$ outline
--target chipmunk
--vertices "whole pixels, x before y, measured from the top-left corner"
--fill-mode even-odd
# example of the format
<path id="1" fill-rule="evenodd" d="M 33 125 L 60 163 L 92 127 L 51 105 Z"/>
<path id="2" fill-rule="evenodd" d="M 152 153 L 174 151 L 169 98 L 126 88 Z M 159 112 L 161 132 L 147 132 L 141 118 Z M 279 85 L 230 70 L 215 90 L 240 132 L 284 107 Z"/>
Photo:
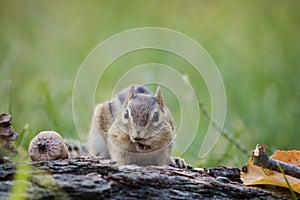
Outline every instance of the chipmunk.
<path id="1" fill-rule="evenodd" d="M 159 85 L 154 95 L 151 90 L 143 86 L 132 85 L 118 93 L 112 100 L 99 104 L 95 107 L 88 138 L 88 145 L 89 149 L 93 155 L 100 156 L 104 158 L 109 158 L 117 162 L 117 165 L 125 165 L 134 164 L 142 166 L 155 165 L 169 165 L 182 168 L 187 166 L 183 159 L 171 157 L 174 139 L 174 120 L 171 113 L 164 103 Z"/>

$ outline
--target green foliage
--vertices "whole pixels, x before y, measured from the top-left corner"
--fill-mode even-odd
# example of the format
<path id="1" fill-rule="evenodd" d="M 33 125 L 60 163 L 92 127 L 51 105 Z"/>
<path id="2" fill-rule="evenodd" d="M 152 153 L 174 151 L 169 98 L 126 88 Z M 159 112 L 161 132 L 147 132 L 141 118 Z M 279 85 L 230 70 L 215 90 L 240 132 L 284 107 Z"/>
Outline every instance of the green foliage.
<path id="1" fill-rule="evenodd" d="M 27 191 L 27 187 L 29 183 L 29 176 L 31 169 L 31 167 L 27 164 L 22 164 L 24 165 L 19 165 L 17 170 L 15 174 L 14 175 L 14 184 L 12 188 L 11 187 L 11 191 L 9 199 L 12 200 L 24 200 L 26 199 L 24 193 L 25 195 Z"/>
<path id="2" fill-rule="evenodd" d="M 283 149 L 299 148 L 298 136 L 300 131 L 299 121 L 300 113 L 300 81 L 299 77 L 300 49 L 300 22 L 299 1 L 245 1 L 241 2 L 231 1 L 131 1 L 78 1 L 74 2 L 32 1 L 11 1 L 1 0 L 0 5 L 0 76 L 1 80 L 0 91 L 0 112 L 10 112 L 13 116 L 13 126 L 20 135 L 22 141 L 18 141 L 18 149 L 24 155 L 31 139 L 41 130 L 56 130 L 66 137 L 78 138 L 72 115 L 72 90 L 77 70 L 87 55 L 98 43 L 119 32 L 137 27 L 153 26 L 171 28 L 186 34 L 198 41 L 209 53 L 219 68 L 225 84 L 228 104 L 225 128 L 226 132 L 233 133 L 232 137 L 239 141 L 249 152 L 257 143 L 266 144 L 272 148 Z M 154 62 L 172 66 L 183 74 L 189 74 L 190 80 L 210 113 L 210 97 L 202 78 L 194 73 L 194 69 L 182 59 L 168 53 L 152 50 L 142 50 L 123 56 L 113 63 L 99 83 L 96 100 L 107 100 L 115 83 L 121 75 L 133 66 L 150 62 Z M 225 138 L 221 137 L 211 155 L 203 160 L 199 160 L 198 153 L 209 120 L 202 116 L 199 129 L 199 133 L 184 156 L 190 163 L 207 166 L 220 164 L 229 165 L 241 165 L 247 160 L 247 156 L 243 154 Z M 170 97 L 168 102 L 178 117 L 181 113 L 176 110 L 177 101 L 172 102 Z"/>
<path id="3" fill-rule="evenodd" d="M 278 162 L 277 165 L 279 168 L 285 180 L 289 190 L 294 200 L 298 199 L 295 193 L 288 180 L 280 164 Z"/>
<path id="4" fill-rule="evenodd" d="M 45 96 L 46 104 L 46 110 L 49 116 L 49 117 L 53 124 L 56 130 L 60 130 L 58 120 L 57 121 L 58 117 L 56 111 L 56 106 L 55 106 L 50 94 L 49 89 L 46 83 L 44 81 L 43 83 L 43 91 Z"/>

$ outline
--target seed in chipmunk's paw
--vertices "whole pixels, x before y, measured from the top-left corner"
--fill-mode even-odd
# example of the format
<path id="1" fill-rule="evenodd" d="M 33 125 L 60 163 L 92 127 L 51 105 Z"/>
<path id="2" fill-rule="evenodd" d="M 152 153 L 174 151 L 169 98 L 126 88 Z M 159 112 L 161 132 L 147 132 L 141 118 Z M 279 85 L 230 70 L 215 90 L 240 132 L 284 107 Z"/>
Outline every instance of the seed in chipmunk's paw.
<path id="1" fill-rule="evenodd" d="M 64 142 L 62 137 L 57 132 L 53 131 L 43 131 L 38 134 L 38 135 L 34 137 L 30 143 L 29 148 L 29 155 L 32 161 L 54 160 L 59 159 L 64 159 L 68 158 L 68 151 L 67 147 Z"/>

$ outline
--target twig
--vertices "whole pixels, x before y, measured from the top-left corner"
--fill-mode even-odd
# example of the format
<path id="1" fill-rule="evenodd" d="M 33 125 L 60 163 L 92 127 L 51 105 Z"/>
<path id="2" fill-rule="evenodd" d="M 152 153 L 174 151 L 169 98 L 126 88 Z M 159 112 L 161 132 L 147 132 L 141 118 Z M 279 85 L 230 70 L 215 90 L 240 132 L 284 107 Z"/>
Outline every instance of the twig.
<path id="1" fill-rule="evenodd" d="M 261 167 L 269 169 L 273 171 L 277 171 L 277 172 L 281 173 L 280 167 L 283 170 L 284 174 L 292 176 L 299 179 L 300 177 L 300 168 L 296 166 L 280 161 L 270 158 L 264 150 L 266 149 L 266 146 L 261 146 L 263 147 L 256 147 L 256 149 L 252 152 L 253 154 L 254 159 L 253 164 Z"/>
<path id="2" fill-rule="evenodd" d="M 198 96 L 198 104 L 201 111 L 207 119 L 211 121 L 212 125 L 212 127 L 221 132 L 221 133 L 224 137 L 226 139 L 235 146 L 239 150 L 244 154 L 248 154 L 248 150 L 245 149 L 240 142 L 239 142 L 234 138 L 231 136 L 234 135 L 230 133 L 225 131 L 225 130 L 220 128 L 218 124 L 212 119 L 207 109 L 202 101 L 201 101 Z"/>

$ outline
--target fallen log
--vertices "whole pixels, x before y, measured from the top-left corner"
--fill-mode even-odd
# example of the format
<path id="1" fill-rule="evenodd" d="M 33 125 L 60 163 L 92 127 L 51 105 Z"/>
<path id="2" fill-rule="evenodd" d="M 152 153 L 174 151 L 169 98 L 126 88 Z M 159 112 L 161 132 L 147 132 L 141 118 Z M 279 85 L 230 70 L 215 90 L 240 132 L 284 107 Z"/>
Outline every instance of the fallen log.
<path id="1" fill-rule="evenodd" d="M 27 163 L 31 170 L 26 178 L 21 180 L 14 180 L 14 173 L 28 173 L 21 170 L 24 164 L 19 164 L 7 163 L 0 165 L 0 199 L 7 199 L 11 195 L 11 189 L 19 182 L 25 184 L 27 189 L 21 196 L 28 199 L 256 199 L 291 199 L 291 195 L 287 189 L 277 188 L 245 187 L 240 180 L 240 170 L 237 168 L 231 168 L 221 167 L 204 169 L 200 168 L 180 169 L 167 166 L 157 167 L 153 166 L 145 167 L 139 167 L 134 165 L 118 167 L 114 166 L 114 162 L 96 157 L 81 157 L 61 160 L 34 162 Z"/>

